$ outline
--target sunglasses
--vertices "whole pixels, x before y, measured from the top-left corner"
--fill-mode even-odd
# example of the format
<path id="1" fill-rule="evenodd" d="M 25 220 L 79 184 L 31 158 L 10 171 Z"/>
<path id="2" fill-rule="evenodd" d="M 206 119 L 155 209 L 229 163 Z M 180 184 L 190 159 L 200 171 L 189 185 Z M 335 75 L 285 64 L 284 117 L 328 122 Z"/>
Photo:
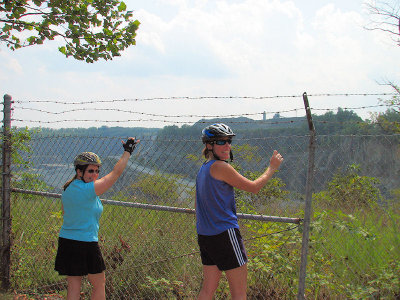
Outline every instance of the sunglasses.
<path id="1" fill-rule="evenodd" d="M 216 140 L 215 143 L 217 145 L 225 145 L 226 143 L 231 144 L 232 142 L 232 140 L 230 139 L 228 140 Z"/>
<path id="2" fill-rule="evenodd" d="M 91 174 L 95 173 L 98 174 L 100 173 L 100 170 L 99 169 L 93 170 L 95 169 L 91 169 L 86 171 Z"/>

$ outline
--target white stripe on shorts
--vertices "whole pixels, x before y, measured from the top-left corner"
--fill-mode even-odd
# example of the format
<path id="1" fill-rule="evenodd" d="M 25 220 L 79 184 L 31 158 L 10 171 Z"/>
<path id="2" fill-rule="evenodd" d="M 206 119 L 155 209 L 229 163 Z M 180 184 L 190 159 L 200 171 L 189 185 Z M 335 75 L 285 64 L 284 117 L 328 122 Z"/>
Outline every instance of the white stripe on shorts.
<path id="1" fill-rule="evenodd" d="M 228 231 L 229 237 L 235 253 L 239 266 L 241 266 L 245 264 L 245 262 L 241 253 L 241 251 L 234 228 L 229 228 Z"/>

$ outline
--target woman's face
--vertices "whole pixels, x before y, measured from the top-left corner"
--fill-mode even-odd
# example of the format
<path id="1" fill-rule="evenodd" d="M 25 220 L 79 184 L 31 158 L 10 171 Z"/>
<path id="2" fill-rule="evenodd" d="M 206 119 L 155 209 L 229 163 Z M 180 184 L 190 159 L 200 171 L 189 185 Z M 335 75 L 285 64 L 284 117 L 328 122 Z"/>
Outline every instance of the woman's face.
<path id="1" fill-rule="evenodd" d="M 100 170 L 98 166 L 94 165 L 88 165 L 84 173 L 80 170 L 79 169 L 77 170 L 78 176 L 80 179 L 84 179 L 82 180 L 87 183 L 90 182 L 95 181 L 99 176 L 99 172 Z"/>
<path id="2" fill-rule="evenodd" d="M 217 157 L 218 156 L 221 160 L 227 160 L 230 158 L 231 144 L 232 139 L 228 137 L 224 138 L 222 138 L 217 141 L 215 141 L 213 145 L 208 145 L 208 146 L 210 150 L 211 150 L 213 146 L 213 151 Z M 224 145 L 220 145 L 223 143 L 224 143 Z M 225 142 L 225 143 L 223 142 L 224 140 Z"/>

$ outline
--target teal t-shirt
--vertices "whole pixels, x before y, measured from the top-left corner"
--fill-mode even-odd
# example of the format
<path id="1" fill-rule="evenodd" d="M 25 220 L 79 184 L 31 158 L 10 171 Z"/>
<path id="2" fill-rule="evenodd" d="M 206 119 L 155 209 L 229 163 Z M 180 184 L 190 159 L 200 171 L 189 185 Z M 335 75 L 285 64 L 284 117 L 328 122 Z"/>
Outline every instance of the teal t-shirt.
<path id="1" fill-rule="evenodd" d="M 62 194 L 62 202 L 64 210 L 63 220 L 63 224 L 60 231 L 59 236 L 63 238 L 88 242 L 98 241 L 99 220 L 103 210 L 103 206 L 98 196 L 96 195 L 93 182 L 86 183 L 77 179 L 72 182 Z"/>

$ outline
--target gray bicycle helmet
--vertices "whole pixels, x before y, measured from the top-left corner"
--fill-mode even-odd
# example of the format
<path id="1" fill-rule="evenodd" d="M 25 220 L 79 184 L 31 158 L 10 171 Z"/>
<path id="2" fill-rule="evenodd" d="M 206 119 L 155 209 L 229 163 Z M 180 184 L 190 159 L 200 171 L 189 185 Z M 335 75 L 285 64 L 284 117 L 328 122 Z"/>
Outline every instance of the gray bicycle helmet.
<path id="1" fill-rule="evenodd" d="M 222 123 L 216 123 L 205 127 L 202 131 L 202 140 L 204 144 L 208 142 L 211 142 L 224 137 L 232 137 L 236 135 L 233 132 L 230 127 Z"/>
<path id="2" fill-rule="evenodd" d="M 74 166 L 77 167 L 78 165 L 82 166 L 89 165 L 93 165 L 100 166 L 103 164 L 102 163 L 98 155 L 92 152 L 82 152 L 75 157 L 74 162 Z"/>

